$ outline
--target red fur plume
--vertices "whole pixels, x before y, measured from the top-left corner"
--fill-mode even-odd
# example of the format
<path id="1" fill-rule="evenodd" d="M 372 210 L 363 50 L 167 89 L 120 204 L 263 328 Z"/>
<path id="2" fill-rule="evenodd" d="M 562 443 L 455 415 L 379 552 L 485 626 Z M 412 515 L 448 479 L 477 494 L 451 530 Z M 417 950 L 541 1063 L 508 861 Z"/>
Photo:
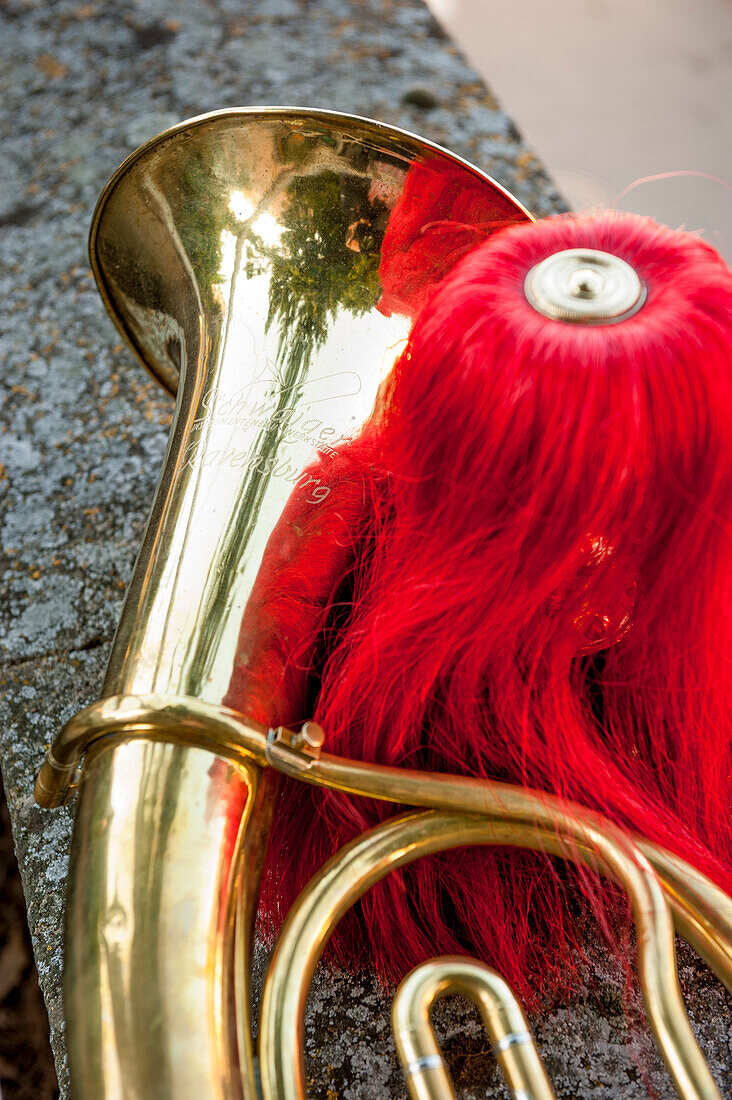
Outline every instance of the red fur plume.
<path id="1" fill-rule="evenodd" d="M 326 750 L 357 759 L 513 781 L 574 799 L 678 853 L 732 892 L 729 584 L 732 508 L 732 276 L 717 254 L 699 239 L 633 216 L 609 214 L 555 219 L 505 230 L 467 254 L 432 297 L 390 379 L 379 413 L 363 436 L 341 454 L 336 491 L 339 545 L 350 548 L 337 562 L 330 551 L 306 562 L 311 532 L 301 527 L 303 552 L 285 567 L 283 590 L 274 573 L 260 594 L 282 630 L 299 638 L 285 676 L 300 684 L 300 698 L 274 721 L 313 717 L 327 730 Z M 547 857 L 510 851 L 468 850 L 420 861 L 374 888 L 336 933 L 332 949 L 340 962 L 370 961 L 391 976 L 429 955 L 467 951 L 489 960 L 524 997 L 544 981 L 566 989 L 577 932 L 576 892 L 593 887 Z M 356 833 L 395 813 L 394 807 L 287 782 L 275 818 L 262 904 L 275 925 L 314 870 Z M 570 246 L 604 250 L 625 258 L 647 284 L 648 299 L 636 316 L 615 325 L 581 326 L 545 319 L 523 297 L 524 276 L 542 258 Z M 297 593 L 312 582 L 313 560 L 330 572 L 315 614 Z M 228 702 L 247 711 L 247 693 L 234 677 Z"/>

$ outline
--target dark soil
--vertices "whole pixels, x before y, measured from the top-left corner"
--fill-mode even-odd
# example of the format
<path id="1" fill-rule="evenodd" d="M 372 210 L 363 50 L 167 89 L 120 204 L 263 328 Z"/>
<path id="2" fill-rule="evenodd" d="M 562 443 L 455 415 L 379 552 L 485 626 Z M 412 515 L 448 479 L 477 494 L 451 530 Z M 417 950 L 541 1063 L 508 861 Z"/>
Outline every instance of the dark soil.
<path id="1" fill-rule="evenodd" d="M 0 779 L 0 1080 L 2 1087 L 2 1100 L 55 1100 L 59 1094 L 48 1034 L 48 1019 L 39 986 L 30 943 L 23 892 L 14 851 L 8 811 Z"/>

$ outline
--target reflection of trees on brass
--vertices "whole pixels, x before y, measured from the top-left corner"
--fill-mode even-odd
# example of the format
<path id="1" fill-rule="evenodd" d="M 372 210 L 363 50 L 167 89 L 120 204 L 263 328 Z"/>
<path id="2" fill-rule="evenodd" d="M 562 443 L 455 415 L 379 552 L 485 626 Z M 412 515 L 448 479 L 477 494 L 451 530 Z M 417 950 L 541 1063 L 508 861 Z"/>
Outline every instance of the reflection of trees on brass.
<path id="1" fill-rule="evenodd" d="M 280 220 L 285 228 L 278 248 L 268 250 L 271 271 L 267 331 L 276 323 L 279 330 L 276 370 L 270 393 L 273 401 L 272 415 L 260 434 L 253 450 L 265 460 L 274 456 L 287 429 L 288 413 L 297 407 L 313 353 L 326 341 L 330 324 L 343 309 L 358 317 L 374 307 L 382 294 L 379 276 L 380 251 L 389 212 L 381 200 L 369 200 L 370 176 L 358 175 L 339 175 L 331 169 L 314 176 L 300 175 L 288 186 L 289 203 Z M 245 491 L 247 512 L 255 522 L 269 479 L 255 470 L 248 477 Z"/>
<path id="2" fill-rule="evenodd" d="M 267 247 L 253 230 L 258 211 L 243 225 L 239 221 L 230 310 L 234 301 L 237 276 L 240 272 L 249 278 L 270 270 L 269 303 L 266 331 L 277 325 L 278 343 L 275 367 L 267 397 L 270 403 L 268 417 L 249 453 L 260 458 L 256 468 L 245 471 L 236 512 L 222 532 L 215 556 L 216 570 L 209 580 L 201 607 L 224 606 L 230 598 L 272 476 L 270 470 L 288 428 L 289 415 L 300 405 L 313 354 L 326 341 L 331 324 L 342 309 L 358 317 L 372 310 L 380 298 L 379 261 L 389 211 L 383 201 L 369 199 L 370 174 L 327 170 L 309 176 L 305 171 L 287 184 L 287 202 L 278 218 L 283 230 L 278 246 Z M 201 616 L 192 651 L 187 654 L 186 691 L 196 695 L 202 690 L 225 622 L 225 615 Z"/>
<path id="3" fill-rule="evenodd" d="M 337 174 L 332 170 L 313 175 L 299 175 L 288 187 L 289 202 L 280 220 L 285 228 L 279 246 L 268 251 L 271 271 L 267 331 L 276 323 L 279 331 L 276 371 L 271 390 L 273 408 L 269 423 L 261 431 L 254 452 L 266 459 L 275 454 L 287 429 L 288 413 L 297 407 L 313 353 L 326 342 L 329 326 L 342 308 L 359 317 L 377 305 L 381 292 L 378 270 L 388 211 L 382 200 L 369 200 L 370 176 Z M 254 522 L 268 483 L 267 477 L 252 471 L 246 489 L 248 510 Z"/>
<path id="4" fill-rule="evenodd" d="M 285 228 L 280 247 L 270 253 L 271 267 L 270 299 L 267 327 L 276 321 L 279 327 L 280 341 L 278 360 L 282 364 L 306 363 L 314 349 L 325 341 L 330 323 L 341 307 L 358 316 L 368 312 L 378 301 L 381 291 L 378 273 L 381 244 L 386 226 L 387 210 L 382 201 L 369 202 L 369 179 L 358 176 L 339 177 L 334 171 L 326 171 L 317 176 L 298 177 L 289 186 L 290 203 L 281 220 Z"/>
<path id="5" fill-rule="evenodd" d="M 383 201 L 369 201 L 370 178 L 359 175 L 338 175 L 332 170 L 314 176 L 300 175 L 287 187 L 290 201 L 280 220 L 285 229 L 278 248 L 269 250 L 271 276 L 266 330 L 276 323 L 279 330 L 276 370 L 270 391 L 272 411 L 253 448 L 265 468 L 277 452 L 288 425 L 288 417 L 299 405 L 314 351 L 325 343 L 331 323 L 343 308 L 357 317 L 373 309 L 382 293 L 378 274 L 380 254 L 388 213 Z M 247 474 L 242 499 L 250 530 L 255 523 L 269 483 L 269 475 L 254 469 Z"/>
<path id="6" fill-rule="evenodd" d="M 196 277 L 201 298 L 207 306 L 211 304 L 214 287 L 222 281 L 223 230 L 228 230 L 235 235 L 240 224 L 230 208 L 231 182 L 220 179 L 212 172 L 209 151 L 204 150 L 187 160 L 176 182 L 179 192 L 176 208 L 178 233 Z"/>

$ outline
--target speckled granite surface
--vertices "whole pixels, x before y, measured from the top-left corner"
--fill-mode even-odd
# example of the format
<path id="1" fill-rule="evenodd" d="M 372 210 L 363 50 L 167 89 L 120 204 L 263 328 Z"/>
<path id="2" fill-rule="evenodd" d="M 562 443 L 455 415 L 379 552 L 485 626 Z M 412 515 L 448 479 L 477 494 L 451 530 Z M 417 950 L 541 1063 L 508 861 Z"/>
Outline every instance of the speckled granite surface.
<path id="1" fill-rule="evenodd" d="M 60 984 L 63 893 L 71 820 L 69 811 L 41 812 L 31 800 L 32 776 L 61 722 L 98 694 L 104 662 L 160 466 L 172 407 L 122 348 L 96 294 L 86 260 L 85 239 L 97 192 L 129 150 L 161 129 L 183 118 L 222 106 L 291 102 L 350 111 L 413 129 L 454 149 L 492 173 L 539 215 L 561 208 L 560 198 L 512 124 L 417 0 L 148 0 L 144 5 L 62 0 L 6 0 L 0 6 L 2 160 L 0 164 L 2 421 L 0 445 L 2 611 L 0 617 L 0 753 L 42 985 L 48 1005 L 62 1088 L 66 1089 Z M 640 1023 L 629 1032 L 620 1013 L 621 982 L 600 960 L 588 968 L 588 994 L 536 1024 L 537 1035 L 559 1097 L 645 1096 L 645 1080 L 664 1098 L 674 1094 Z M 363 1100 L 406 1096 L 394 1055 L 386 999 L 371 982 L 320 971 L 311 998 L 308 1037 L 311 1096 Z M 732 1013 L 729 999 L 688 951 L 682 955 L 682 975 L 693 1019 L 726 1097 L 732 1097 Z M 477 1018 L 455 1001 L 440 1011 L 440 1026 L 462 1097 L 506 1096 L 491 1063 Z"/>

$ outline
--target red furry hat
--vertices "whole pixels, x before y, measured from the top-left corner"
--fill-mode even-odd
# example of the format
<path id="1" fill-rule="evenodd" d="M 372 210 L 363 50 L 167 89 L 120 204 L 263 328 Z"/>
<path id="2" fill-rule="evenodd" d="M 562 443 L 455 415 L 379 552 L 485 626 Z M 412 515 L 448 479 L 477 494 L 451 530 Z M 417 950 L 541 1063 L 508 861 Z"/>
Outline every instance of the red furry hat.
<path id="1" fill-rule="evenodd" d="M 274 534 L 242 627 L 242 639 L 258 635 L 263 647 L 237 661 L 226 702 L 270 724 L 314 717 L 326 730 L 325 750 L 355 759 L 511 781 L 571 798 L 673 850 L 731 891 L 730 563 L 732 507 L 732 274 L 703 241 L 633 216 L 604 213 L 506 229 L 465 256 L 426 304 L 367 429 L 321 471 L 333 487 L 325 520 L 292 499 Z M 420 861 L 380 883 L 339 927 L 330 949 L 340 962 L 373 961 L 381 973 L 395 975 L 425 956 L 466 951 L 490 961 L 524 997 L 544 981 L 566 989 L 578 935 L 577 886 L 593 897 L 593 885 L 546 856 L 497 850 L 465 850 Z M 396 811 L 392 807 L 287 781 L 276 811 L 263 892 L 264 911 L 276 925 L 310 875 L 345 841 Z M 625 259 L 645 283 L 648 299 L 634 316 L 615 324 L 583 325 L 548 319 L 530 305 L 523 291 L 527 273 L 547 256 L 567 248 L 600 249 Z"/>

